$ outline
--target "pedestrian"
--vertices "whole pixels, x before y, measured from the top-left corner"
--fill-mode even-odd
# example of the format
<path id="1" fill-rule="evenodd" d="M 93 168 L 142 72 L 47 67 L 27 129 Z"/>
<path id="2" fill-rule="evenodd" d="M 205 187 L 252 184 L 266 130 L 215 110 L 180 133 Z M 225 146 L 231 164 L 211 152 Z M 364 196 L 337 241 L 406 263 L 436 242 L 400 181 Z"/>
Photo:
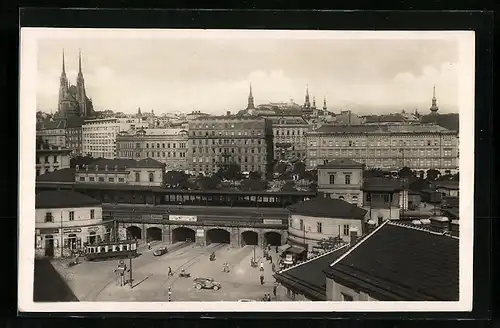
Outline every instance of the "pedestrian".
<path id="1" fill-rule="evenodd" d="M 276 268 L 274 263 L 270 264 L 272 265 L 272 270 L 274 273 Z"/>
<path id="2" fill-rule="evenodd" d="M 148 246 L 148 250 L 151 250 L 151 244 L 149 241 L 147 244 Z"/>
<path id="3" fill-rule="evenodd" d="M 276 244 L 276 248 L 275 249 L 277 254 L 278 252 L 278 246 Z"/>
<path id="4" fill-rule="evenodd" d="M 172 268 L 169 266 L 168 269 L 168 276 L 173 276 Z"/>
<path id="5" fill-rule="evenodd" d="M 264 271 L 264 265 L 262 261 L 260 263 L 260 271 Z"/>
<path id="6" fill-rule="evenodd" d="M 268 244 L 268 251 L 271 251 L 271 246 L 272 245 Z"/>
<path id="7" fill-rule="evenodd" d="M 275 300 L 277 297 L 277 287 L 275 284 L 273 287 L 273 293 Z"/>
<path id="8" fill-rule="evenodd" d="M 264 283 L 264 276 L 262 273 L 260 276 L 260 282 L 262 286 Z"/>

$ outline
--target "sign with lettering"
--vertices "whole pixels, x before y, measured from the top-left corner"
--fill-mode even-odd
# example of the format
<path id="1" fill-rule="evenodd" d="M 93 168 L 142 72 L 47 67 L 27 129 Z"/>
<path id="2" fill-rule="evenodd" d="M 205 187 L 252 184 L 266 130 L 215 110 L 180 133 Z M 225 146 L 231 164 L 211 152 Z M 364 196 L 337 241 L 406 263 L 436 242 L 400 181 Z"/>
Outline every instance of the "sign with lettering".
<path id="1" fill-rule="evenodd" d="M 55 228 L 40 228 L 42 229 L 38 229 L 40 230 L 40 234 L 57 234 L 59 233 L 59 229 Z"/>
<path id="2" fill-rule="evenodd" d="M 63 233 L 81 233 L 82 229 L 80 228 L 65 228 L 64 230 L 63 228 Z"/>
<path id="3" fill-rule="evenodd" d="M 275 225 L 279 225 L 283 224 L 281 219 L 264 219 L 263 222 L 265 224 Z"/>
<path id="4" fill-rule="evenodd" d="M 196 222 L 197 220 L 197 216 L 192 216 L 174 215 L 169 215 L 169 220 L 172 221 L 179 221 Z"/>
<path id="5" fill-rule="evenodd" d="M 204 237 L 204 229 L 197 229 L 196 232 L 196 236 L 199 237 Z"/>
<path id="6" fill-rule="evenodd" d="M 143 214 L 142 217 L 144 219 L 162 220 L 163 220 L 163 215 L 159 214 L 161 215 L 155 214 Z"/>

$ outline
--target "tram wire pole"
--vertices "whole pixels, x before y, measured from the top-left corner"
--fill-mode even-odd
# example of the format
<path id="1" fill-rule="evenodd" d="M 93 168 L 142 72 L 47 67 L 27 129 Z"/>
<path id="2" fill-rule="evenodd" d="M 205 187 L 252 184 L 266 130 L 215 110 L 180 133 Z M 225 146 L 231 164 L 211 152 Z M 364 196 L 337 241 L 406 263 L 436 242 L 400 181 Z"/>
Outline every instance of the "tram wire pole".
<path id="1" fill-rule="evenodd" d="M 63 251 L 64 244 L 63 227 L 63 210 L 61 210 L 61 214 L 60 217 L 61 221 L 60 226 L 60 242 L 61 256 L 61 260 L 64 256 Z"/>

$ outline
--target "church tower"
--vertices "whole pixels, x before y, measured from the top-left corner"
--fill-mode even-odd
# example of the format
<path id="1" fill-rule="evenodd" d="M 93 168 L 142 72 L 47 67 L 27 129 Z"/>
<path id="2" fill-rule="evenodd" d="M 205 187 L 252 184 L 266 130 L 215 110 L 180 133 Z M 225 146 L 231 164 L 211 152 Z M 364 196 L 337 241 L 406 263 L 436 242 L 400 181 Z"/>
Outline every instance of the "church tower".
<path id="1" fill-rule="evenodd" d="M 311 107 L 309 94 L 308 90 L 308 86 L 306 86 L 306 91 L 304 107 L 306 109 L 310 109 Z"/>
<path id="2" fill-rule="evenodd" d="M 250 87 L 248 99 L 247 111 L 254 111 L 255 109 L 254 100 L 252 92 L 252 86 L 250 83 Z"/>
<path id="3" fill-rule="evenodd" d="M 67 96 L 69 87 L 69 83 L 65 70 L 65 62 L 64 51 L 63 49 L 62 56 L 62 70 L 60 78 L 59 94 L 58 105 L 58 112 L 60 115 L 64 115 L 67 109 L 65 105 L 65 100 Z"/>
<path id="4" fill-rule="evenodd" d="M 439 109 L 437 105 L 437 100 L 435 90 L 435 84 L 433 87 L 433 93 L 432 104 L 430 108 L 431 114 L 436 115 Z"/>
<path id="5" fill-rule="evenodd" d="M 322 108 L 325 113 L 327 110 L 327 104 L 326 97 L 325 95 L 324 100 L 323 108 Z"/>
<path id="6" fill-rule="evenodd" d="M 85 88 L 84 79 L 83 75 L 82 70 L 81 51 L 79 49 L 79 71 L 78 73 L 76 87 L 77 87 L 76 98 L 77 101 L 79 105 L 80 111 L 80 116 L 84 116 L 85 117 L 90 115 L 91 113 L 88 112 L 87 103 L 87 98 Z"/>

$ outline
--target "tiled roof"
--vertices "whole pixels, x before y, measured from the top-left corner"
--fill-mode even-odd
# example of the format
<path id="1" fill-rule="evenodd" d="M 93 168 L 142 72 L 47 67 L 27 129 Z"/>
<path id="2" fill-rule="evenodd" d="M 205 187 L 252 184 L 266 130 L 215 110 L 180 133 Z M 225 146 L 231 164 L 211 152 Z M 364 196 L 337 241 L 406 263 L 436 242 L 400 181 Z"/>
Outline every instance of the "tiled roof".
<path id="1" fill-rule="evenodd" d="M 377 178 L 368 178 L 364 180 L 362 190 L 367 191 L 398 191 L 403 189 L 402 181 L 400 179 L 384 178 Z"/>
<path id="2" fill-rule="evenodd" d="M 39 122 L 36 127 L 37 130 L 44 130 L 61 129 L 65 129 L 66 127 L 66 120 L 52 120 L 54 121 L 49 121 Z"/>
<path id="3" fill-rule="evenodd" d="M 339 283 L 367 293 L 378 300 L 397 301 L 459 301 L 459 239 L 406 224 L 387 221 L 328 267 L 325 272 L 327 276 Z"/>
<path id="4" fill-rule="evenodd" d="M 344 218 L 363 219 L 367 211 L 340 199 L 335 199 L 320 197 L 315 197 L 313 199 L 294 204 L 287 208 L 293 213 L 319 217 Z"/>
<path id="5" fill-rule="evenodd" d="M 44 191 L 36 194 L 36 208 L 59 208 L 80 207 L 84 207 L 96 205 L 101 205 L 101 201 L 95 199 L 83 194 L 74 191 L 68 190 L 57 190 L 53 191 Z"/>
<path id="6" fill-rule="evenodd" d="M 274 276 L 281 284 L 291 286 L 296 291 L 300 292 L 308 297 L 308 299 L 319 301 L 326 301 L 326 277 L 323 271 L 332 263 L 348 250 L 348 245 L 344 245 L 336 249 L 328 252 L 310 260 L 293 267 L 281 271 L 275 274 Z"/>
<path id="7" fill-rule="evenodd" d="M 379 129 L 378 126 L 358 125 L 322 125 L 322 126 L 315 130 L 315 132 L 326 133 L 368 133 L 375 132 Z"/>
<path id="8" fill-rule="evenodd" d="M 428 123 L 432 122 L 437 124 L 449 130 L 458 132 L 459 130 L 459 114 L 457 113 L 452 113 L 448 114 L 428 115 L 426 115 L 421 118 L 421 122 L 424 123 Z"/>
<path id="9" fill-rule="evenodd" d="M 458 190 L 459 188 L 459 181 L 438 181 L 434 182 L 434 184 L 437 188 L 441 188 Z"/>
<path id="10" fill-rule="evenodd" d="M 355 161 L 350 159 L 335 159 L 337 160 L 329 161 L 328 163 L 321 165 L 318 166 L 319 169 L 324 168 L 363 168 L 364 164 Z"/>
<path id="11" fill-rule="evenodd" d="M 58 170 L 38 176 L 36 178 L 36 182 L 74 182 L 75 180 L 75 170 L 72 168 L 66 168 L 64 169 Z"/>

